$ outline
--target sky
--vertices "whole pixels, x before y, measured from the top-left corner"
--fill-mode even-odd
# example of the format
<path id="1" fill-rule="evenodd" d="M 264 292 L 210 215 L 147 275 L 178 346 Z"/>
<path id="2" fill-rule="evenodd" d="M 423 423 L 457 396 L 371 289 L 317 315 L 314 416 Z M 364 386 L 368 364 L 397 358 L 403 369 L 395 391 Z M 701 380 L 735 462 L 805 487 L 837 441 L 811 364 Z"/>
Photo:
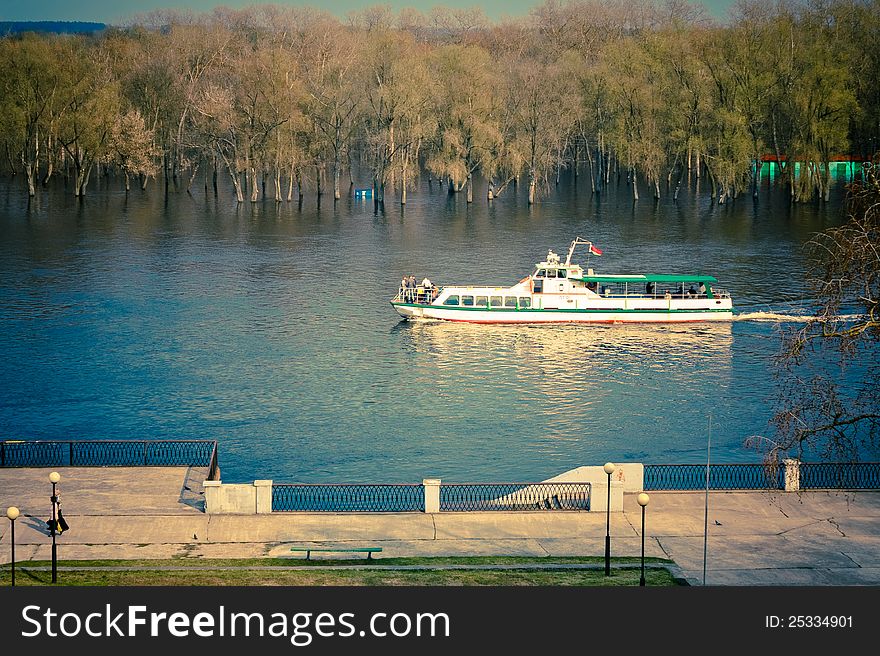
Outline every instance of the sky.
<path id="1" fill-rule="evenodd" d="M 21 0 L 0 0 L 0 20 L 15 21 L 37 21 L 42 20 L 83 21 L 119 24 L 127 17 L 160 8 L 190 9 L 196 11 L 207 11 L 216 6 L 239 8 L 255 4 L 265 3 L 252 0 L 38 0 L 29 2 Z M 426 12 L 436 5 L 457 8 L 481 7 L 489 18 L 526 15 L 531 8 L 539 4 L 542 0 L 385 0 L 275 0 L 266 4 L 287 4 L 321 7 L 343 18 L 348 11 L 361 9 L 378 4 L 388 4 L 396 11 L 405 7 L 411 7 Z M 735 0 L 703 0 L 704 5 L 715 18 L 722 19 Z"/>

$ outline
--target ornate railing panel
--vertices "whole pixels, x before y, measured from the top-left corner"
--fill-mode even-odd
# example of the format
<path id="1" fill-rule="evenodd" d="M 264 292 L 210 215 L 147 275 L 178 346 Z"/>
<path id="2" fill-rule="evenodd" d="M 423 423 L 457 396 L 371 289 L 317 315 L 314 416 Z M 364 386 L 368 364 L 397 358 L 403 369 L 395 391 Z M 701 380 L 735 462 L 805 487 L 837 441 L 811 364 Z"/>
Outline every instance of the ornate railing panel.
<path id="1" fill-rule="evenodd" d="M 709 489 L 717 490 L 760 489 L 784 489 L 784 465 L 752 464 L 714 464 L 709 466 Z M 694 464 L 662 464 L 644 466 L 644 490 L 698 490 L 706 488 L 706 465 Z"/>
<path id="2" fill-rule="evenodd" d="M 272 495 L 272 512 L 315 512 L 424 512 L 424 493 L 422 484 L 273 484 Z"/>
<path id="3" fill-rule="evenodd" d="M 538 511 L 563 510 L 584 511 L 589 510 L 591 487 L 589 483 L 491 483 L 449 484 L 443 483 L 440 487 L 440 511 Z"/>
<path id="4" fill-rule="evenodd" d="M 204 466 L 216 471 L 216 456 L 217 442 L 213 440 L 159 440 L 155 441 L 133 440 L 45 440 L 27 441 L 8 440 L 0 442 L 0 467 L 52 467 L 69 466 L 92 467 L 133 466 Z"/>
<path id="5" fill-rule="evenodd" d="M 799 482 L 801 489 L 820 489 L 824 488 L 837 489 L 880 489 L 880 462 L 867 462 L 865 463 L 800 463 Z"/>

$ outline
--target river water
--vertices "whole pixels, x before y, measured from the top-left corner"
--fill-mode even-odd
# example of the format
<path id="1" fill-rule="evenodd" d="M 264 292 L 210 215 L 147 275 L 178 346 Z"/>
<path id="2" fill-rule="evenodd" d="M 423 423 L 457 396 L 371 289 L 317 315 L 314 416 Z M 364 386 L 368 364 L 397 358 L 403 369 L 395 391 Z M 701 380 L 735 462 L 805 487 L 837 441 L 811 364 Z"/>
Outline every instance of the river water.
<path id="1" fill-rule="evenodd" d="M 164 193 L 160 186 L 124 193 L 118 180 L 105 180 L 80 203 L 59 182 L 29 203 L 19 180 L 0 180 L 0 439 L 217 439 L 224 482 L 269 478 L 281 482 L 418 482 L 429 476 L 457 482 L 538 481 L 579 465 L 631 461 L 662 463 L 705 463 L 710 430 L 713 462 L 755 462 L 760 456 L 742 445 L 753 433 L 772 437 L 772 357 L 780 347 L 774 318 L 803 316 L 805 308 L 803 244 L 812 234 L 841 221 L 841 187 L 830 204 L 790 204 L 786 194 L 765 188 L 756 203 L 748 196 L 719 207 L 694 183 L 678 197 L 634 202 L 624 182 L 595 197 L 584 178 L 551 187 L 538 205 L 528 208 L 522 187 L 490 203 L 479 192 L 472 206 L 422 177 L 405 207 L 391 201 L 383 214 L 376 214 L 371 201 L 345 197 L 336 204 L 306 194 L 303 204 L 264 202 L 237 206 L 229 190 Z M 389 303 L 404 273 L 442 283 L 508 285 L 524 277 L 552 249 L 563 256 L 575 236 L 591 239 L 605 254 L 589 261 L 598 273 L 708 273 L 732 294 L 737 321 L 719 325 L 498 327 L 435 323 L 403 324 Z"/>

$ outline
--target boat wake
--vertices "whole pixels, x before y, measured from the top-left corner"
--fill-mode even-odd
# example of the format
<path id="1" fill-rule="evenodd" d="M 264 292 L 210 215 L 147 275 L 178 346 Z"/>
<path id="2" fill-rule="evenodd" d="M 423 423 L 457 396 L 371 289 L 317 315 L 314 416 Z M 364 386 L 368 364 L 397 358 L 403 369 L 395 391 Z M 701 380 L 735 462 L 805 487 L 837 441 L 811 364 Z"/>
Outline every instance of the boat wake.
<path id="1" fill-rule="evenodd" d="M 737 321 L 768 322 L 777 323 L 806 323 L 816 318 L 811 315 L 793 315 L 774 312 L 761 311 L 757 312 L 748 312 L 735 315 L 732 320 Z"/>
<path id="2" fill-rule="evenodd" d="M 815 315 L 789 314 L 765 311 L 749 312 L 735 315 L 732 320 L 737 321 L 768 322 L 775 323 L 807 323 L 816 319 Z M 861 319 L 861 315 L 853 314 L 855 315 L 842 315 L 837 318 L 842 321 L 855 321 Z"/>

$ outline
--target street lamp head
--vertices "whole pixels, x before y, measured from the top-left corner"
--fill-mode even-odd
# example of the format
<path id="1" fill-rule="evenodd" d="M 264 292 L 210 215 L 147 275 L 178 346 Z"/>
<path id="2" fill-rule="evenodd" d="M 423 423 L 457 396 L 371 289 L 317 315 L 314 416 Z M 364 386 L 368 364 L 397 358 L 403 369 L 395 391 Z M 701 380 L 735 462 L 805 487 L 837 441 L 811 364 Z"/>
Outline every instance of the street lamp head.
<path id="1" fill-rule="evenodd" d="M 59 473 L 54 471 L 49 474 L 49 478 L 50 482 L 54 483 L 58 483 L 60 481 L 61 477 Z"/>
<path id="2" fill-rule="evenodd" d="M 20 510 L 14 506 L 12 506 L 7 508 L 6 514 L 7 518 L 13 521 L 18 518 L 20 514 Z"/>
<path id="3" fill-rule="evenodd" d="M 616 468 L 615 464 L 611 462 L 607 462 L 603 467 L 604 472 L 608 475 L 610 475 L 614 472 Z"/>
<path id="4" fill-rule="evenodd" d="M 647 506 L 649 502 L 649 495 L 643 492 L 638 495 L 637 500 L 638 504 L 643 507 Z"/>

